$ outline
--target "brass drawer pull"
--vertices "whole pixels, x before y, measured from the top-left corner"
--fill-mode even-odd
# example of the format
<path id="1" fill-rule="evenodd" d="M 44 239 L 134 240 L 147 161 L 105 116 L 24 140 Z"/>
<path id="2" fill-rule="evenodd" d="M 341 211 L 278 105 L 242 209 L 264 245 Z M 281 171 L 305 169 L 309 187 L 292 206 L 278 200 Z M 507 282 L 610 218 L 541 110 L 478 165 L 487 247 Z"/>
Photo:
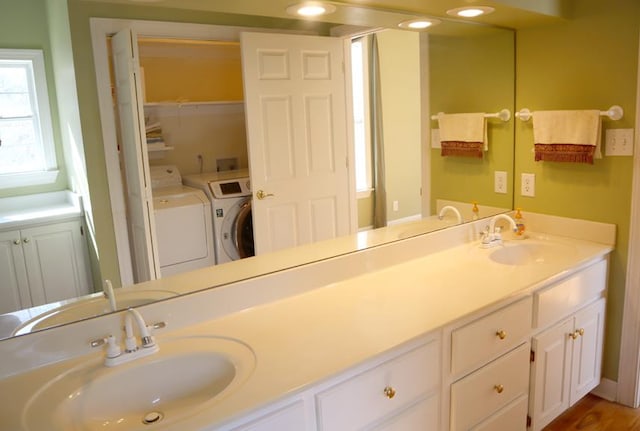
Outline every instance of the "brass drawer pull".
<path id="1" fill-rule="evenodd" d="M 504 391 L 504 386 L 500 384 L 496 385 L 495 384 L 494 388 L 497 393 L 500 394 Z"/>
<path id="2" fill-rule="evenodd" d="M 392 387 L 388 386 L 384 388 L 384 394 L 388 399 L 392 399 L 396 394 L 396 390 Z"/>
<path id="3" fill-rule="evenodd" d="M 499 337 L 500 340 L 504 340 L 507 336 L 507 334 L 504 330 L 500 330 L 496 332 L 496 336 Z"/>

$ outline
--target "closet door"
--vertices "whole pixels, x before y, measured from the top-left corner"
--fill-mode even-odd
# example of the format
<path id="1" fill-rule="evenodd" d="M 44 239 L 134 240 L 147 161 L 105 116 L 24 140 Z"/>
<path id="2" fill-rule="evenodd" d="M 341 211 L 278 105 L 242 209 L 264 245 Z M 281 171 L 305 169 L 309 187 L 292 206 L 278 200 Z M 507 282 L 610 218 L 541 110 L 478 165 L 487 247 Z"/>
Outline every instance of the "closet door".
<path id="1" fill-rule="evenodd" d="M 113 35 L 112 46 L 117 94 L 117 103 L 121 127 L 120 134 L 120 144 L 123 155 L 126 175 L 128 218 L 131 237 L 135 283 L 160 278 L 159 260 L 155 238 L 155 225 L 153 215 L 153 206 L 145 130 L 141 78 L 138 55 L 136 34 L 128 28 Z"/>
<path id="2" fill-rule="evenodd" d="M 347 165 L 348 143 L 347 131 L 343 42 L 338 38 L 273 34 L 242 33 L 241 40 L 250 172 L 254 196 L 253 207 L 254 243 L 258 254 L 345 235 L 351 232 L 349 173 Z"/>

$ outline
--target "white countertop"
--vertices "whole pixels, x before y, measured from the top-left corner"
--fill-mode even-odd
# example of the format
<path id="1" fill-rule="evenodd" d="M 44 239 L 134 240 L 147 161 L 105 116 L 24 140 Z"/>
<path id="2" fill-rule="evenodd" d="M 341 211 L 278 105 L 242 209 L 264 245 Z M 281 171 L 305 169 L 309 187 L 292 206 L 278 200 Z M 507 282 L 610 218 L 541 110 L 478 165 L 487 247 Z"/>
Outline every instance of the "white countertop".
<path id="1" fill-rule="evenodd" d="M 82 215 L 82 208 L 79 196 L 71 191 L 58 191 L 38 194 L 4 198 L 0 199 L 0 229 L 18 228 L 36 223 L 45 223 L 62 220 Z"/>
<path id="2" fill-rule="evenodd" d="M 523 241 L 541 241 L 569 248 L 575 252 L 558 254 L 551 260 L 524 265 L 506 265 L 494 262 L 487 255 L 496 249 L 481 249 L 476 241 L 447 248 L 378 270 L 373 270 L 292 296 L 262 304 L 258 304 L 205 322 L 164 333 L 158 332 L 158 344 L 162 346 L 162 337 L 196 333 L 234 338 L 250 346 L 256 357 L 256 368 L 246 383 L 224 398 L 208 405 L 206 410 L 182 423 L 174 429 L 201 429 L 208 425 L 227 423 L 255 409 L 302 390 L 374 357 L 452 323 L 471 313 L 492 307 L 531 293 L 535 289 L 568 275 L 603 258 L 612 250 L 611 245 L 556 236 L 530 234 L 531 238 Z M 44 367 L 0 381 L 0 421 L 13 429 L 20 430 L 19 413 L 29 396 L 46 381 L 72 364 L 88 360 L 86 355 L 72 360 Z M 180 297 L 183 310 L 197 310 L 210 292 Z M 171 300 L 148 307 L 150 315 L 168 313 Z M 403 244 L 394 244 L 386 252 L 391 252 Z M 166 427 L 157 426 L 153 429 L 172 429 L 168 422 Z"/>

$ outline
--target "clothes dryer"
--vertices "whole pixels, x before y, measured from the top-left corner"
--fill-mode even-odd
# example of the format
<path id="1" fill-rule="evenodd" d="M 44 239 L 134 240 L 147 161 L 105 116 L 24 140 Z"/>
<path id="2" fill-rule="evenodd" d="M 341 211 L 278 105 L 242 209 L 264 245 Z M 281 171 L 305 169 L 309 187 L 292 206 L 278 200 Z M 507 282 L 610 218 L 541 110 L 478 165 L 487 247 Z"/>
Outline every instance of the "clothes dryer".
<path id="1" fill-rule="evenodd" d="M 211 205 L 205 194 L 199 189 L 182 185 L 182 178 L 176 166 L 172 165 L 162 165 L 150 167 L 156 236 L 161 275 L 166 276 L 207 266 L 215 265 L 215 253 L 213 241 Z"/>
<path id="2" fill-rule="evenodd" d="M 205 192 L 211 203 L 213 220 L 214 246 L 217 264 L 228 262 L 252 256 L 254 255 L 253 227 L 251 200 L 251 191 L 249 175 L 247 170 L 230 171 L 209 173 L 193 175 L 185 175 L 182 182 L 189 186 L 199 188 Z"/>

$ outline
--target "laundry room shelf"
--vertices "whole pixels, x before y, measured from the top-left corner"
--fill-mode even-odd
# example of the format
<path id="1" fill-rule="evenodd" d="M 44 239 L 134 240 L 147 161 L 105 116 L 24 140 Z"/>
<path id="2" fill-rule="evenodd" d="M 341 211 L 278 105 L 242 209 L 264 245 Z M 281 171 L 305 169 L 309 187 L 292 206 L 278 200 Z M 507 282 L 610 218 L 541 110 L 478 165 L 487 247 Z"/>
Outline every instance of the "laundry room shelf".
<path id="1" fill-rule="evenodd" d="M 187 106 L 210 105 L 227 105 L 244 104 L 244 100 L 233 100 L 229 101 L 175 101 L 167 102 L 148 102 L 143 105 L 146 107 L 176 107 Z"/>
<path id="2" fill-rule="evenodd" d="M 147 150 L 148 152 L 152 152 L 169 151 L 174 149 L 175 148 L 171 146 L 157 147 L 148 146 Z"/>

